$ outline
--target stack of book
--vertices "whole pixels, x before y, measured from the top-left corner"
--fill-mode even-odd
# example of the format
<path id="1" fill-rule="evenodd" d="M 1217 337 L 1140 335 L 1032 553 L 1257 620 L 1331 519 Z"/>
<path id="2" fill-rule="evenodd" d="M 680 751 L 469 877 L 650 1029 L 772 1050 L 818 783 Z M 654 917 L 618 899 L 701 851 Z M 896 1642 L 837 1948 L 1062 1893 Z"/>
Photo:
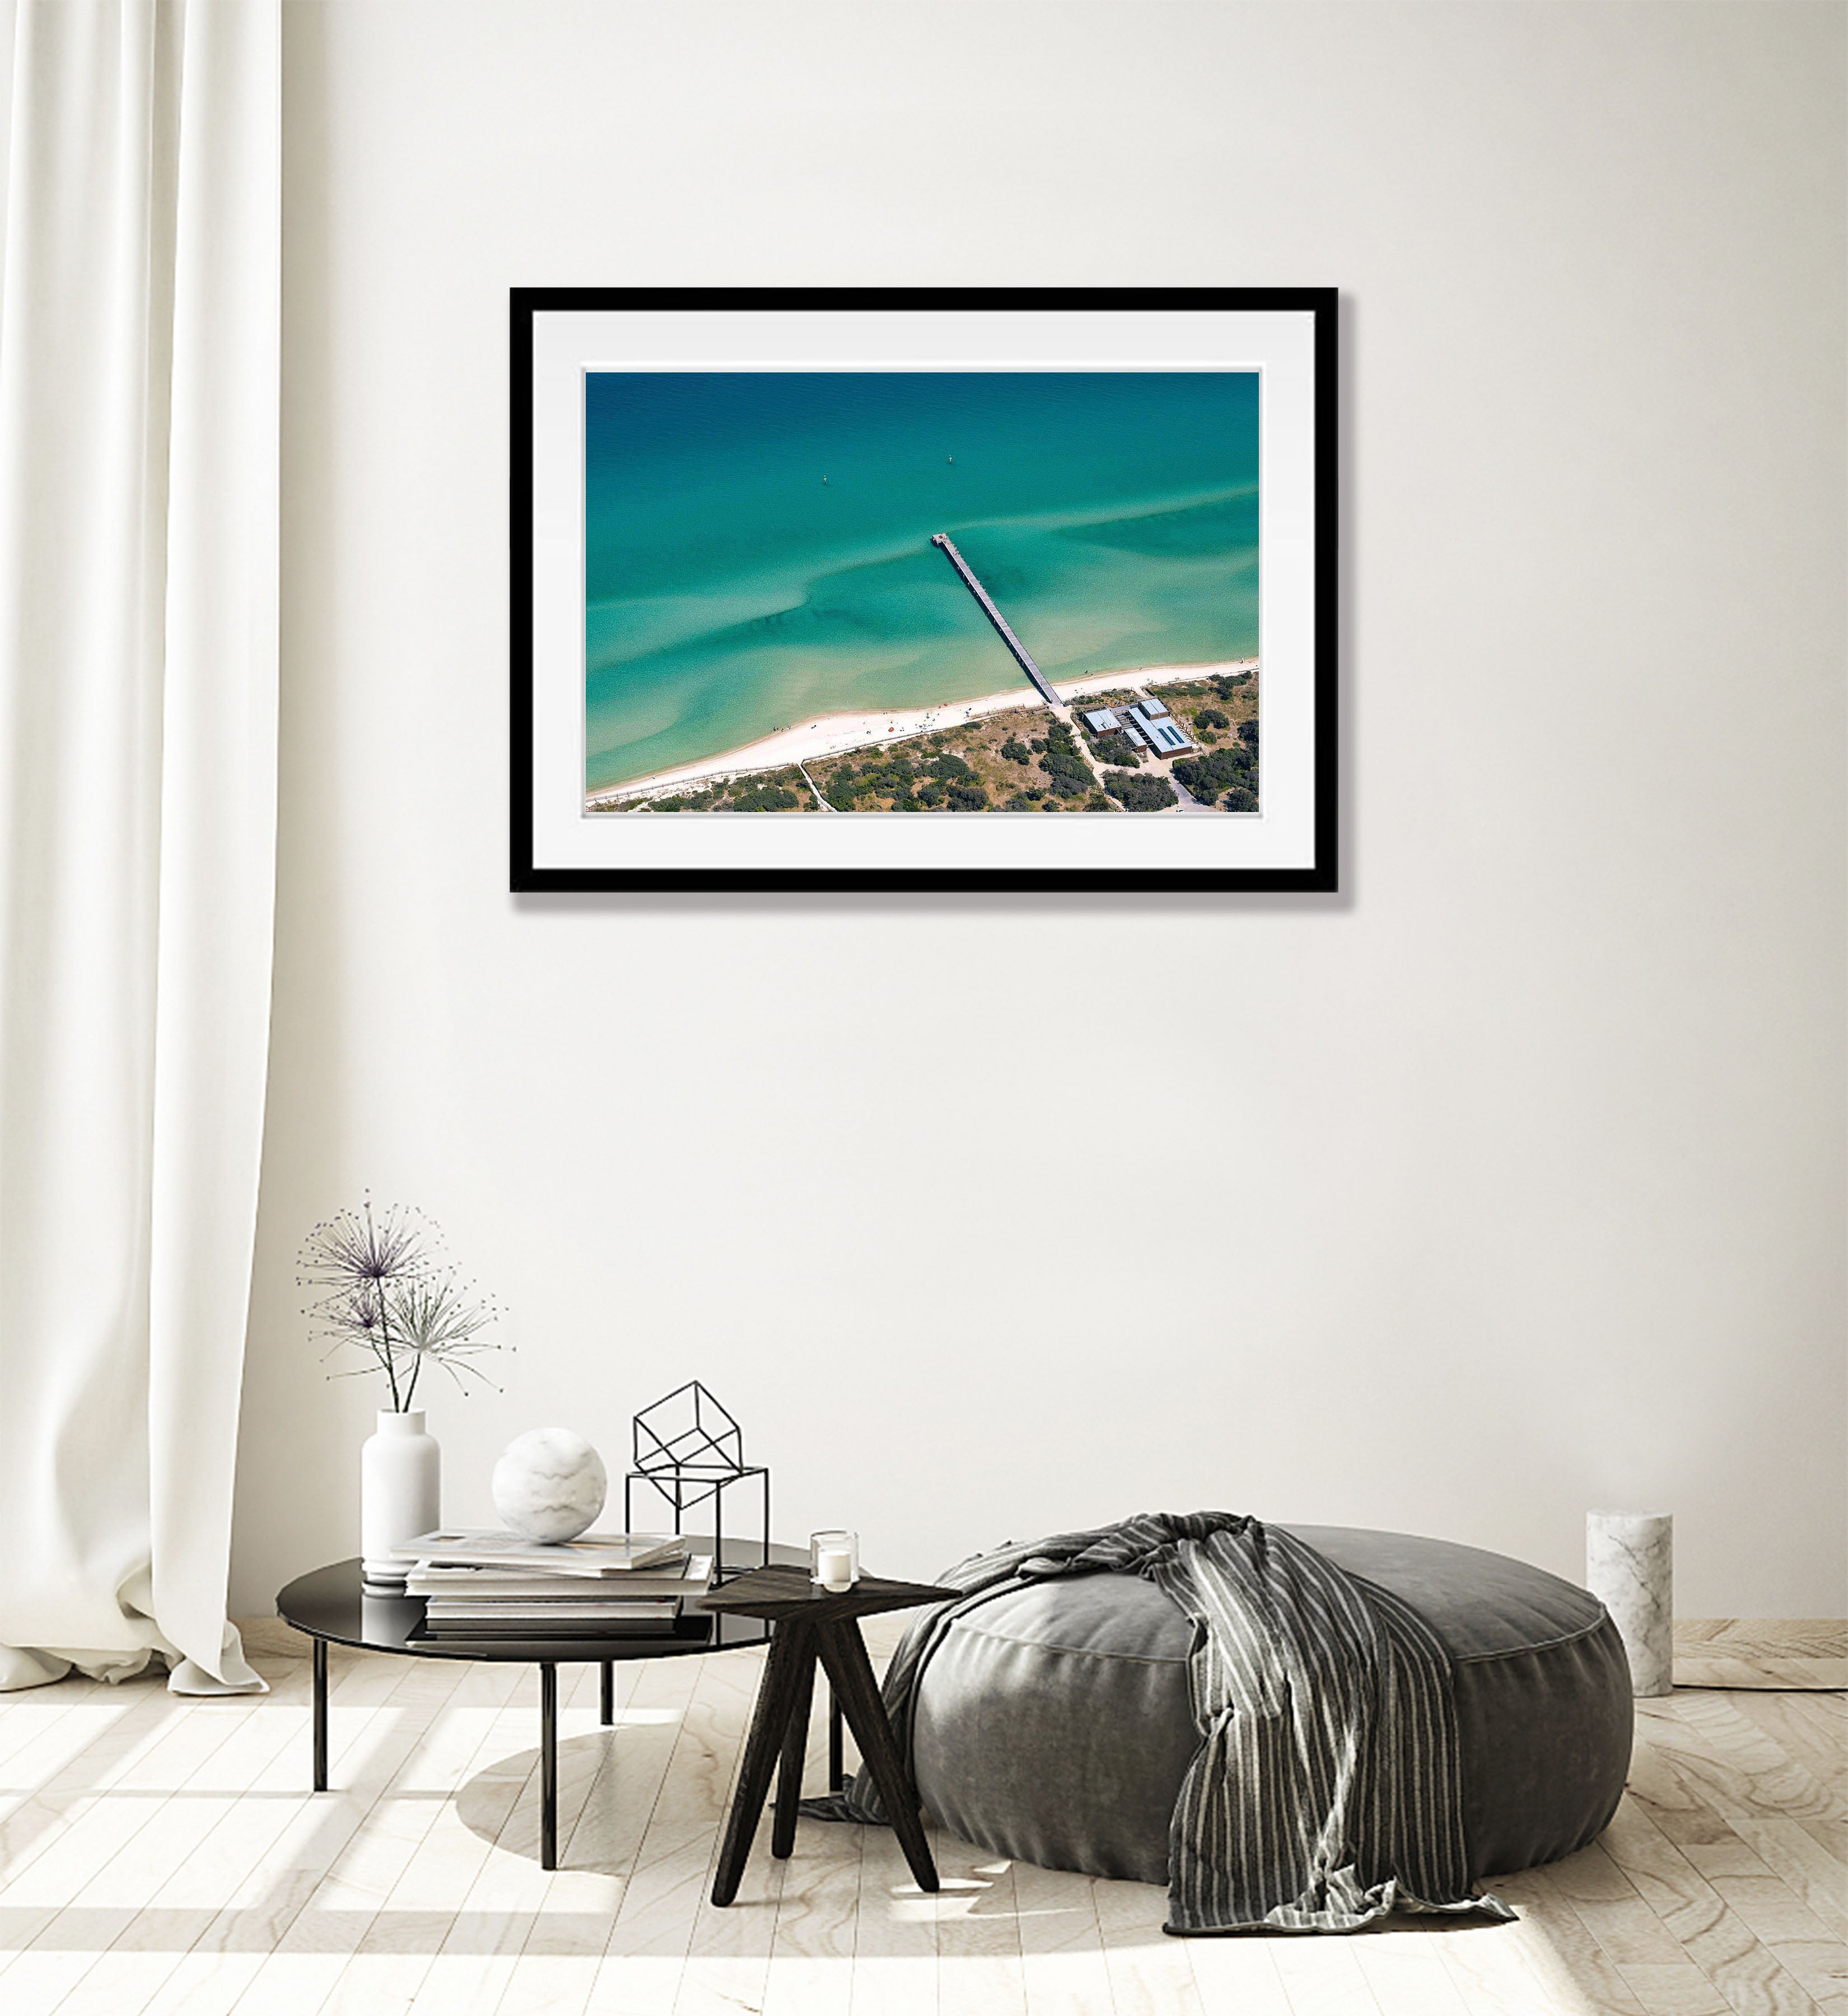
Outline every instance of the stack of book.
<path id="1" fill-rule="evenodd" d="M 441 1532 L 422 1535 L 406 1545 L 419 1558 L 406 1582 L 407 1594 L 425 1598 L 424 1637 L 483 1641 L 672 1635 L 686 1597 L 704 1593 L 711 1582 L 711 1557 L 693 1555 L 685 1539 L 661 1535 L 587 1535 L 567 1543 L 539 1543 L 505 1532 Z"/>

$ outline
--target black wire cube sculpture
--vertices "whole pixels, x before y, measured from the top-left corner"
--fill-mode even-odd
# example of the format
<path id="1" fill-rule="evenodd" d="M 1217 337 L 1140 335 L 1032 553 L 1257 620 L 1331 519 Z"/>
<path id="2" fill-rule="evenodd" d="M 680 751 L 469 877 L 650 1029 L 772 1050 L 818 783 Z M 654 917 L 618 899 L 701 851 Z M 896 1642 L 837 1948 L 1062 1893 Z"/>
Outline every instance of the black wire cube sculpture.
<path id="1" fill-rule="evenodd" d="M 762 1566 L 769 1563 L 770 1492 L 769 1467 L 744 1463 L 741 1429 L 734 1418 L 697 1379 L 664 1396 L 633 1417 L 632 1467 L 625 1478 L 625 1526 L 633 1530 L 632 1496 L 635 1486 L 646 1484 L 672 1510 L 673 1533 L 682 1533 L 686 1514 L 710 1499 L 712 1506 L 715 1582 L 721 1582 L 746 1571 L 750 1564 L 727 1564 L 724 1555 L 724 1493 L 728 1488 L 753 1478 L 761 1481 L 761 1525 L 758 1547 Z"/>

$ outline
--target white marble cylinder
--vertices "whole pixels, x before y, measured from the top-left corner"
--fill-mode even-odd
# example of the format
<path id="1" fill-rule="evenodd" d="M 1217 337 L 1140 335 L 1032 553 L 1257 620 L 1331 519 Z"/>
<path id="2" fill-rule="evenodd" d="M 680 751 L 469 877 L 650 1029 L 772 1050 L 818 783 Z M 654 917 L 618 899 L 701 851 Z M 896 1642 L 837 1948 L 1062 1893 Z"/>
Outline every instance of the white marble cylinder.
<path id="1" fill-rule="evenodd" d="M 1634 1694 L 1640 1698 L 1669 1695 L 1673 1687 L 1673 1515 L 1595 1510 L 1587 1513 L 1586 1586 L 1604 1604 L 1617 1625 L 1627 1654 Z"/>

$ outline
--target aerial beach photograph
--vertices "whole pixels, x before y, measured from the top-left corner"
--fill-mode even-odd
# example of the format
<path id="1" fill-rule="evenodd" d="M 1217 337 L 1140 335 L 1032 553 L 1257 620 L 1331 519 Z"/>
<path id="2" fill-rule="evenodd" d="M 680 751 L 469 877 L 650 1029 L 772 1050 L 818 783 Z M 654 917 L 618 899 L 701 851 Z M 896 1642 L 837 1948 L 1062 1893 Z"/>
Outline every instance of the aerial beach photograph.
<path id="1" fill-rule="evenodd" d="M 587 815 L 1061 812 L 1245 815 L 1259 811 L 1259 374 L 1252 369 L 589 370 L 584 375 L 584 806 Z"/>

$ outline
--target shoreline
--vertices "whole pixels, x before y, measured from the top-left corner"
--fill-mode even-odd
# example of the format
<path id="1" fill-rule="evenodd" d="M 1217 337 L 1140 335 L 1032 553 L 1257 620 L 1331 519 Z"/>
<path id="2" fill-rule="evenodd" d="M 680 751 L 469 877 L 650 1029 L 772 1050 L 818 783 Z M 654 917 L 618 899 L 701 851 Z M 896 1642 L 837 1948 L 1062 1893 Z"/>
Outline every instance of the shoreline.
<path id="1" fill-rule="evenodd" d="M 940 703 L 931 707 L 827 715 L 776 731 L 744 746 L 585 794 L 583 809 L 588 813 L 701 779 L 776 769 L 954 728 L 981 716 L 1021 708 L 1045 710 L 1046 703 L 1024 681 L 1020 686 L 968 700 Z M 1257 670 L 1259 660 L 1254 658 L 1146 667 L 1050 682 L 1064 705 L 1095 693 Z"/>

